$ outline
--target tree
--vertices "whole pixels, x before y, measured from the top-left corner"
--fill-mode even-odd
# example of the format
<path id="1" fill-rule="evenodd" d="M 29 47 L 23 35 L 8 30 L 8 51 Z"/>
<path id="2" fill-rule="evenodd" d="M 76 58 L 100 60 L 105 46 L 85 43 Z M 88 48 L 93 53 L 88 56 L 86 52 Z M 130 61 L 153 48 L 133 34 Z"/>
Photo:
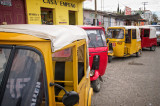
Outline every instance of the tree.
<path id="1" fill-rule="evenodd" d="M 118 4 L 117 13 L 119 13 L 119 2 Z"/>
<path id="2" fill-rule="evenodd" d="M 153 21 L 154 22 L 158 22 L 158 16 L 155 14 L 153 14 L 153 19 L 152 17 Z"/>

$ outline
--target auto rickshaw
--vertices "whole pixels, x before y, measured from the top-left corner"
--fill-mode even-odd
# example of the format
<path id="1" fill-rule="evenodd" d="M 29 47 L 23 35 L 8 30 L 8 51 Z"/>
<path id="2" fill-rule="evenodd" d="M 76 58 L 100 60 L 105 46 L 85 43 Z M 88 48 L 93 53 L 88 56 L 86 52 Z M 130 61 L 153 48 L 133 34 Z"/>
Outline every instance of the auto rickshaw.
<path id="1" fill-rule="evenodd" d="M 149 26 L 139 26 L 141 39 L 141 47 L 144 48 L 150 48 L 151 51 L 155 51 L 157 44 L 156 29 L 156 28 Z"/>
<path id="2" fill-rule="evenodd" d="M 90 74 L 91 86 L 92 84 L 93 89 L 95 92 L 99 92 L 100 90 L 100 81 L 104 81 L 102 79 L 102 77 L 105 73 L 108 61 L 108 57 L 107 52 L 108 54 L 108 48 L 106 44 L 105 34 L 104 32 L 104 28 L 99 26 L 81 26 L 81 28 L 83 28 L 86 32 L 88 36 L 89 40 L 88 46 L 89 48 L 89 61 L 91 69 Z"/>
<path id="3" fill-rule="evenodd" d="M 108 59 L 109 57 L 108 61 L 111 62 L 113 56 L 120 57 L 125 57 L 129 56 L 133 54 L 136 54 L 137 58 L 138 57 L 140 56 L 142 52 L 140 51 L 142 51 L 141 46 L 141 41 L 139 28 L 135 26 L 117 26 L 115 27 L 109 27 L 107 31 L 107 42 L 109 39 L 108 47 L 109 45 Z"/>
<path id="4" fill-rule="evenodd" d="M 74 26 L 65 26 L 43 25 L 1 25 L 0 28 L 0 106 L 65 106 L 91 106 L 91 98 L 93 91 L 90 85 L 90 80 L 89 75 L 90 73 L 88 52 L 86 43 L 88 38 L 84 30 L 78 27 Z"/>

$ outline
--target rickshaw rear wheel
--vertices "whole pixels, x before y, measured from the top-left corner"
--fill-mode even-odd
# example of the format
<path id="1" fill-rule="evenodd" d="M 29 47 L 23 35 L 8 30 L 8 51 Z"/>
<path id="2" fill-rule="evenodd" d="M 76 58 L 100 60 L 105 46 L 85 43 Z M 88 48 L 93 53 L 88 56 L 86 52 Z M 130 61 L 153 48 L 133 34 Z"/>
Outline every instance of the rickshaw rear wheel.
<path id="1" fill-rule="evenodd" d="M 152 46 L 151 48 L 150 46 L 150 51 L 155 51 L 156 47 L 157 46 Z"/>
<path id="2" fill-rule="evenodd" d="M 137 53 L 136 51 L 136 57 L 140 57 L 142 53 L 142 51 L 140 49 Z"/>
<path id="3" fill-rule="evenodd" d="M 108 56 L 108 61 L 110 64 L 112 60 L 112 56 Z"/>
<path id="4" fill-rule="evenodd" d="M 91 82 L 91 86 L 92 86 L 94 92 L 99 92 L 101 87 L 100 85 L 100 81 L 99 76 L 97 79 Z"/>

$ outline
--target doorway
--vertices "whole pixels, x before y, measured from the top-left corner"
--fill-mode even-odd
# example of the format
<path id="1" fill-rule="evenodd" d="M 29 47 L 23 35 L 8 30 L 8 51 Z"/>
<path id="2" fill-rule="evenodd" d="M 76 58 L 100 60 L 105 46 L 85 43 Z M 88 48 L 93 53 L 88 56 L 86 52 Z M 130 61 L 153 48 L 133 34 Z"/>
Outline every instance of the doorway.
<path id="1" fill-rule="evenodd" d="M 26 24 L 26 17 L 25 13 L 26 15 L 25 5 L 25 1 L 23 0 L 0 0 L 1 1 L 0 6 L 0 25 L 3 24 Z"/>
<path id="2" fill-rule="evenodd" d="M 53 9 L 47 8 L 41 8 L 41 22 L 42 24 L 53 25 Z"/>
<path id="3" fill-rule="evenodd" d="M 69 25 L 76 25 L 76 12 L 74 11 L 69 11 Z"/>

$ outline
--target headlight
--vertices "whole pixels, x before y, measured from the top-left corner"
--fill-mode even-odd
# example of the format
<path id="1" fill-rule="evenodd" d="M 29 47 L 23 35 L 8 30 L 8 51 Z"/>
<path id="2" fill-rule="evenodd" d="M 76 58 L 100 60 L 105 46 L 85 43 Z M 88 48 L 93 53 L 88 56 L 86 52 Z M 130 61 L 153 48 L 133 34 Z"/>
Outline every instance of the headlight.
<path id="1" fill-rule="evenodd" d="M 95 72 L 96 71 L 92 70 L 91 69 L 90 74 L 91 77 L 94 76 Z"/>

